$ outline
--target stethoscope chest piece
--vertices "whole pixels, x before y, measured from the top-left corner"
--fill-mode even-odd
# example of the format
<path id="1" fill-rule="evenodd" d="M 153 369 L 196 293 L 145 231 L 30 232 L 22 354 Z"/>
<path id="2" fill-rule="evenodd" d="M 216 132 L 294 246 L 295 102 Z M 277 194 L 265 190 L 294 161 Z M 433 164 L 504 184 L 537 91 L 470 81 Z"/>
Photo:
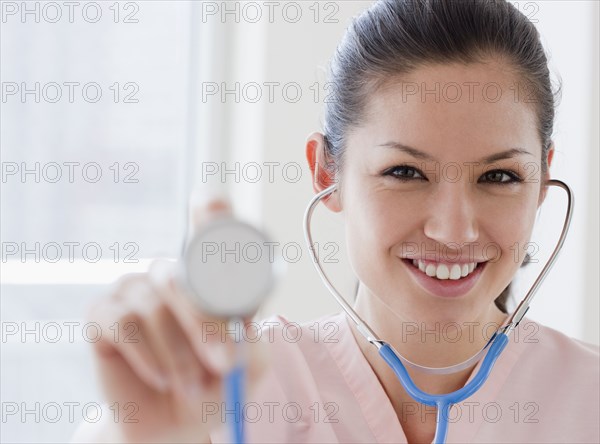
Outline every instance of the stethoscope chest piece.
<path id="1" fill-rule="evenodd" d="M 252 315 L 259 307 L 274 286 L 276 271 L 273 244 L 266 235 L 252 226 L 231 217 L 223 217 L 210 223 L 193 236 L 185 248 L 183 256 L 184 261 L 183 280 L 191 296 L 201 309 L 208 314 L 224 318 L 236 318 Z"/>

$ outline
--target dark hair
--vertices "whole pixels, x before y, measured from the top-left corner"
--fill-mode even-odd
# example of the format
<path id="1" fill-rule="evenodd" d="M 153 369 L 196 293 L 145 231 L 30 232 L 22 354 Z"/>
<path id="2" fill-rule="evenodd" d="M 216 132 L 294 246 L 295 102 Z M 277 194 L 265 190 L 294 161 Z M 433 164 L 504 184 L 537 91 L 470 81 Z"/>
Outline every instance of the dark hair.
<path id="1" fill-rule="evenodd" d="M 529 102 L 537 115 L 537 128 L 542 148 L 542 175 L 547 172 L 547 155 L 552 143 L 556 99 L 560 96 L 561 86 L 553 93 L 547 59 L 537 28 L 507 0 L 379 0 L 352 21 L 336 51 L 329 68 L 329 81 L 332 87 L 330 99 L 325 106 L 324 132 L 327 158 L 338 172 L 342 172 L 346 140 L 349 130 L 364 119 L 367 99 L 391 78 L 404 75 L 426 64 L 460 62 L 466 64 L 496 59 L 506 61 L 508 66 L 523 80 L 528 90 L 533 89 Z M 507 314 L 506 304 L 510 294 L 510 283 L 495 301 L 498 308 Z M 531 259 L 527 254 L 522 266 Z"/>

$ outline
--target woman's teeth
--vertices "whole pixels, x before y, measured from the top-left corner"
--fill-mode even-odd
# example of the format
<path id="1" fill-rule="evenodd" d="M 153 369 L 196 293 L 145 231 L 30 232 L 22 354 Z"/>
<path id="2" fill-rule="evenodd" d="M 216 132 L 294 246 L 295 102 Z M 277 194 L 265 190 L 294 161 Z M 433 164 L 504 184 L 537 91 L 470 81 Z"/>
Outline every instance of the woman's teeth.
<path id="1" fill-rule="evenodd" d="M 459 264 L 454 264 L 449 267 L 445 264 L 440 263 L 436 264 L 430 263 L 426 265 L 423 261 L 414 259 L 411 263 L 421 271 L 431 277 L 435 277 L 440 280 L 445 280 L 449 279 L 453 280 L 457 280 L 467 276 L 472 273 L 477 266 L 477 263 Z"/>

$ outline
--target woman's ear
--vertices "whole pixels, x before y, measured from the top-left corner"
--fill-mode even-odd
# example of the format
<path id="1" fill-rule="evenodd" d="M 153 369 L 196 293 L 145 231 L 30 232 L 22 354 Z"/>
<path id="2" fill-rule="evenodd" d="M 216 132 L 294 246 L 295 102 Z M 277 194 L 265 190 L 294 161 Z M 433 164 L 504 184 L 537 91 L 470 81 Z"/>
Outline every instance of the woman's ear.
<path id="1" fill-rule="evenodd" d="M 328 160 L 325 139 L 322 133 L 315 132 L 308 136 L 306 144 L 306 156 L 311 173 L 313 187 L 315 194 L 320 192 L 337 182 L 339 178 L 336 165 L 332 162 Z M 339 189 L 323 199 L 323 203 L 333 212 L 339 212 L 342 210 L 339 198 L 340 194 Z"/>
<path id="2" fill-rule="evenodd" d="M 540 191 L 540 195 L 538 203 L 538 209 L 545 200 L 547 193 L 548 187 L 545 185 L 550 178 L 550 168 L 552 163 L 554 152 L 554 142 L 551 142 L 549 149 L 547 153 L 547 168 L 545 174 L 543 174 L 541 179 L 542 181 L 542 186 Z"/>

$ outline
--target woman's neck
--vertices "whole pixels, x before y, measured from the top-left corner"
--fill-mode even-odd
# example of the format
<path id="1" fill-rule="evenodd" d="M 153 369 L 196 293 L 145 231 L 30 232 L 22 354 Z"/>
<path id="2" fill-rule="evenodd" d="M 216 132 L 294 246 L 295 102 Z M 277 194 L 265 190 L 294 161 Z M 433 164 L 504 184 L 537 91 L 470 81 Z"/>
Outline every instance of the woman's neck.
<path id="1" fill-rule="evenodd" d="M 361 285 L 353 308 L 379 337 L 388 343 L 405 358 L 414 363 L 429 367 L 444 367 L 461 363 L 481 350 L 498 327 L 504 322 L 506 315 L 496 308 L 495 304 L 475 319 L 464 320 L 452 320 L 445 322 L 427 322 L 405 319 L 395 313 L 377 297 L 371 294 L 365 287 Z M 430 393 L 447 393 L 461 388 L 467 381 L 475 365 L 462 371 L 448 375 L 430 375 L 408 367 L 407 369 L 417 386 Z M 353 325 L 353 331 L 365 356 L 385 387 L 396 391 L 399 387 L 396 376 L 378 354 L 377 350 L 367 342 Z"/>
<path id="2" fill-rule="evenodd" d="M 494 306 L 487 312 L 468 324 L 458 340 L 456 334 L 450 335 L 449 330 L 439 323 L 433 326 L 404 320 L 378 299 L 368 293 L 361 285 L 354 308 L 359 315 L 380 338 L 391 345 L 408 360 L 418 364 L 430 367 L 444 367 L 462 362 L 477 353 L 487 342 L 485 335 L 492 335 L 496 327 L 502 324 L 507 316 Z M 400 424 L 409 443 L 430 443 L 434 437 L 436 426 L 436 408 L 422 405 L 412 399 L 404 389 L 394 372 L 379 355 L 377 349 L 369 344 L 358 331 L 354 323 L 350 323 L 356 340 L 387 395 L 398 417 Z M 417 387 L 430 394 L 442 394 L 456 391 L 465 385 L 476 364 L 461 371 L 446 375 L 430 375 L 407 366 L 407 370 Z"/>

